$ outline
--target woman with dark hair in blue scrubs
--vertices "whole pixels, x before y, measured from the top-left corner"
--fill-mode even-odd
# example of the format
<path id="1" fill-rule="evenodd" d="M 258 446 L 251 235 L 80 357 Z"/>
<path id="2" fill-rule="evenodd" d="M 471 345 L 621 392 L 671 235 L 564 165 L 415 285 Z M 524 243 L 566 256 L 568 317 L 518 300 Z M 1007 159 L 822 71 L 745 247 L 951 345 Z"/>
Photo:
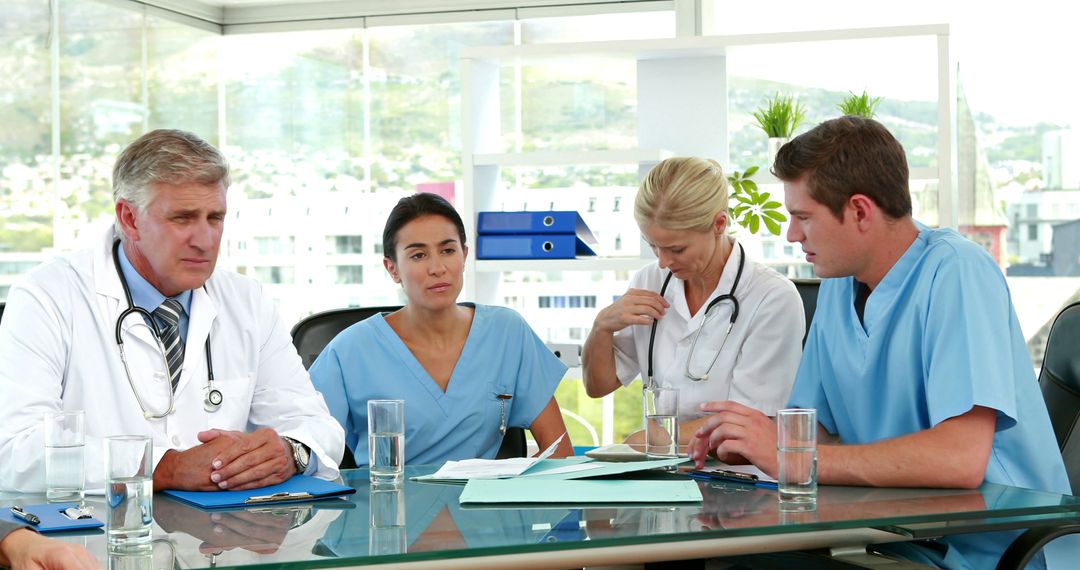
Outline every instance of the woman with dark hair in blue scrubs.
<path id="1" fill-rule="evenodd" d="M 466 458 L 494 458 L 507 427 L 529 428 L 541 449 L 553 444 L 566 430 L 553 394 L 566 369 L 516 312 L 507 308 L 456 302 L 462 287 L 467 248 L 463 222 L 452 206 L 438 195 L 420 193 L 402 199 L 390 213 L 383 234 L 384 266 L 394 280 L 402 286 L 408 303 L 392 314 L 374 316 L 346 329 L 332 340 L 309 370 L 313 381 L 346 433 L 346 441 L 360 466 L 367 465 L 367 401 L 371 399 L 401 399 L 406 401 L 406 464 L 434 464 Z M 554 456 L 572 455 L 571 442 L 564 437 Z"/>

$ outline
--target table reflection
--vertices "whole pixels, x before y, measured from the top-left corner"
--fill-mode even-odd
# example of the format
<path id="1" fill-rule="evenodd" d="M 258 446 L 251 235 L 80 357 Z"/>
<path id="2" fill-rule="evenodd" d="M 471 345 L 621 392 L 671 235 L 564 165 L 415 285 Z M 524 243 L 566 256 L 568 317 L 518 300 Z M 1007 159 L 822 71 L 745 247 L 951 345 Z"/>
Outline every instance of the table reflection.
<path id="1" fill-rule="evenodd" d="M 587 558 L 589 548 L 647 543 L 675 543 L 679 540 L 774 535 L 778 533 L 839 529 L 900 527 L 913 523 L 930 523 L 943 533 L 964 532 L 965 522 L 1016 524 L 1018 518 L 1044 524 L 1055 521 L 1074 522 L 1080 509 L 1080 498 L 989 484 L 974 490 L 891 489 L 821 486 L 817 510 L 803 513 L 780 512 L 776 490 L 722 481 L 697 482 L 704 498 L 700 504 L 500 505 L 459 505 L 462 485 L 417 482 L 407 479 L 398 487 L 371 489 L 365 470 L 343 472 L 344 482 L 358 490 L 353 496 L 311 503 L 206 511 L 160 494 L 154 497 L 154 551 L 148 556 L 108 556 L 104 531 L 67 535 L 60 538 L 85 545 L 106 567 L 143 568 L 200 568 L 315 561 L 322 566 L 404 561 L 524 552 L 543 553 L 546 545 L 571 544 Z M 44 496 L 0 494 L 0 505 L 44 503 Z M 100 519 L 106 513 L 102 496 L 90 496 L 86 500 Z M 435 466 L 406 467 L 406 477 L 434 472 Z M 660 473 L 639 476 L 669 478 L 679 475 Z"/>
<path id="2" fill-rule="evenodd" d="M 158 493 L 154 498 L 154 544 L 151 556 L 154 568 L 203 568 L 316 559 L 320 556 L 312 551 L 312 547 L 326 532 L 331 523 L 346 510 L 354 508 L 351 502 L 338 499 L 298 505 L 280 505 L 206 511 Z M 147 564 L 146 557 L 108 555 L 108 567 L 137 568 Z M 105 552 L 105 536 L 86 537 L 85 544 L 93 552 Z M 164 558 L 172 558 L 173 564 L 161 564 Z"/>
<path id="3" fill-rule="evenodd" d="M 331 525 L 315 550 L 336 557 L 358 557 L 380 554 L 415 553 L 429 551 L 449 551 L 563 540 L 579 540 L 585 536 L 580 531 L 578 510 L 568 508 L 534 509 L 464 507 L 458 503 L 463 486 L 450 484 L 414 482 L 411 477 L 432 472 L 433 468 L 406 467 L 405 480 L 392 495 L 383 489 L 369 487 L 365 472 L 346 473 L 346 484 L 358 488 L 358 493 L 349 498 L 357 508 L 344 514 Z M 393 512 L 404 504 L 404 528 L 385 523 Z M 570 526 L 575 527 L 576 535 L 568 534 Z"/>

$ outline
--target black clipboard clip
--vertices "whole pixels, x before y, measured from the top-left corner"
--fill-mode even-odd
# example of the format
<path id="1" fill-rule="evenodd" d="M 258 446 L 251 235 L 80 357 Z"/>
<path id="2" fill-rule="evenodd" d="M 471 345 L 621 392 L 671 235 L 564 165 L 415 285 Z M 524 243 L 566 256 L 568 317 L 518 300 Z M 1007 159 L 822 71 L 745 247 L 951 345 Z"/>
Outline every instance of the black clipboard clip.
<path id="1" fill-rule="evenodd" d="M 277 502 L 303 500 L 312 500 L 313 496 L 307 492 L 280 492 L 267 495 L 255 495 L 244 500 L 245 504 L 273 503 Z"/>

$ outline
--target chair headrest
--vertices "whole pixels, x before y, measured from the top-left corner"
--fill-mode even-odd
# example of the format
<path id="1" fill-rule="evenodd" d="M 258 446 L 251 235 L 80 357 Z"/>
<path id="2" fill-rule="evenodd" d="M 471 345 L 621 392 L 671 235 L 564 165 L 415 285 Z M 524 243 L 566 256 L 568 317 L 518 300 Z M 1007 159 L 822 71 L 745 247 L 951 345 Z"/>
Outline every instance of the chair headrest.
<path id="1" fill-rule="evenodd" d="M 1080 395 L 1080 301 L 1068 306 L 1060 312 L 1051 327 L 1044 356 L 1043 369 L 1040 374 L 1040 382 L 1051 381 Z"/>

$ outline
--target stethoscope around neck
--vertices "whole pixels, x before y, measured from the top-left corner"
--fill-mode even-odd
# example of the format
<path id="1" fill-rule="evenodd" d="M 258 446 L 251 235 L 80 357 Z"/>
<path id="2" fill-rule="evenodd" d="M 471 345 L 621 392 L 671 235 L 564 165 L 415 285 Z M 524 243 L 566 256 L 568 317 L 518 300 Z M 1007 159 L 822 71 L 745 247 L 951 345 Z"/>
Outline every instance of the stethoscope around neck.
<path id="1" fill-rule="evenodd" d="M 694 382 L 708 381 L 709 373 L 715 364 L 722 350 L 739 315 L 740 306 L 735 294 L 743 272 L 745 260 L 745 252 L 742 245 L 738 243 L 740 256 L 736 275 L 729 293 L 717 296 L 706 307 L 698 328 L 694 335 L 689 352 L 686 359 L 685 376 Z M 708 319 L 711 309 L 718 304 L 725 301 L 732 303 L 732 311 L 729 323 L 722 342 L 710 364 L 701 375 L 693 374 L 690 369 L 697 343 L 705 323 Z M 654 343 L 659 319 L 652 322 L 647 355 L 647 388 L 656 386 L 653 368 Z M 670 270 L 662 285 L 659 296 L 663 297 L 674 274 Z"/>
<path id="2" fill-rule="evenodd" d="M 162 419 L 175 412 L 175 395 L 170 385 L 169 394 L 169 404 L 167 410 L 162 413 L 157 413 L 147 407 L 131 375 L 126 355 L 122 333 L 124 320 L 132 315 L 139 315 L 152 330 L 154 340 L 158 347 L 162 358 L 163 369 L 168 374 L 169 368 L 165 349 L 160 338 L 160 331 L 155 317 L 144 308 L 134 305 L 129 286 L 120 265 L 119 255 L 120 239 L 113 243 L 112 254 L 115 267 L 124 291 L 128 307 L 118 316 L 115 326 L 115 336 L 127 380 L 146 419 Z M 208 334 L 205 345 L 207 368 L 207 383 L 204 393 L 204 409 L 208 412 L 217 412 L 223 401 L 223 396 L 214 384 L 210 338 Z"/>

